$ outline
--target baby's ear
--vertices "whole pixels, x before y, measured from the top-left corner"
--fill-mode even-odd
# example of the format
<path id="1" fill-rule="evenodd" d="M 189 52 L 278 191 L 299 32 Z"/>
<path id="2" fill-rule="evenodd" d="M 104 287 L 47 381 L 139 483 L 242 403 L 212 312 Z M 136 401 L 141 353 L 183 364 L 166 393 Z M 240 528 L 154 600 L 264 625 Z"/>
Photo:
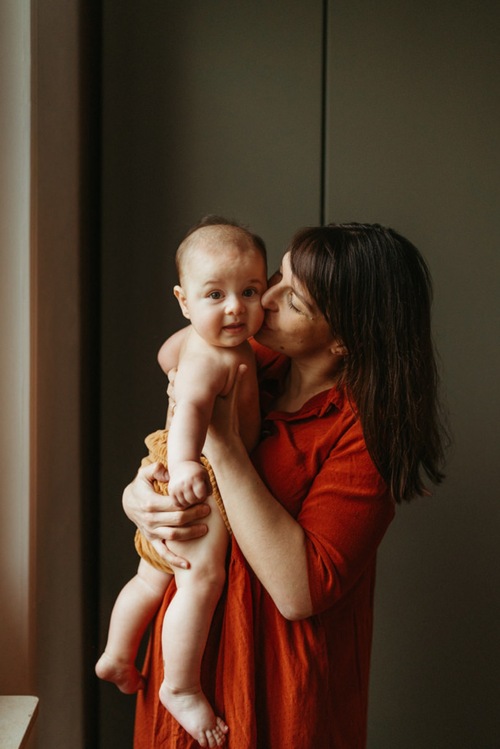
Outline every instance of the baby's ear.
<path id="1" fill-rule="evenodd" d="M 178 301 L 183 315 L 188 319 L 190 319 L 190 317 L 186 299 L 186 297 L 181 286 L 175 285 L 173 291 L 175 296 Z"/>

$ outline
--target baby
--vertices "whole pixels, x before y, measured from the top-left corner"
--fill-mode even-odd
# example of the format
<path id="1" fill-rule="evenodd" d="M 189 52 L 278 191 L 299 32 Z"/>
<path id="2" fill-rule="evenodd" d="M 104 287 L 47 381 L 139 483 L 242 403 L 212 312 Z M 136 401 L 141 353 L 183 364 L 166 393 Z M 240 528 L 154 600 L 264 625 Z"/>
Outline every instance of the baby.
<path id="1" fill-rule="evenodd" d="M 202 538 L 186 542 L 170 542 L 169 547 L 190 561 L 189 568 L 171 570 L 141 535 L 135 542 L 141 557 L 137 574 L 122 590 L 113 609 L 106 648 L 96 666 L 96 673 L 101 678 L 115 683 L 123 692 L 132 693 L 145 686 L 135 664 L 138 648 L 147 627 L 159 606 L 174 574 L 177 589 L 164 617 L 162 643 L 164 663 L 164 677 L 160 692 L 161 702 L 202 748 L 224 744 L 228 728 L 220 716 L 216 716 L 201 688 L 200 679 L 201 662 L 213 615 L 225 581 L 225 561 L 229 535 L 227 521 L 214 480 L 210 478 L 201 456 L 215 398 L 228 393 L 241 363 L 249 370 L 241 382 L 238 405 L 242 437 L 248 450 L 256 444 L 260 427 L 255 360 L 247 339 L 260 329 L 264 314 L 260 299 L 266 288 L 266 250 L 261 239 L 239 225 L 217 217 L 209 217 L 190 230 L 177 250 L 176 259 L 179 283 L 173 290 L 183 314 L 192 324 L 168 339 L 161 352 L 162 365 L 167 371 L 177 366 L 175 381 L 175 408 L 168 433 L 164 430 L 149 436 L 145 442 L 150 448 L 150 461 L 167 458 L 169 479 L 168 493 L 182 508 L 206 500 L 213 509 L 207 520 L 208 533 Z M 166 494 L 166 488 L 160 484 L 156 489 Z"/>

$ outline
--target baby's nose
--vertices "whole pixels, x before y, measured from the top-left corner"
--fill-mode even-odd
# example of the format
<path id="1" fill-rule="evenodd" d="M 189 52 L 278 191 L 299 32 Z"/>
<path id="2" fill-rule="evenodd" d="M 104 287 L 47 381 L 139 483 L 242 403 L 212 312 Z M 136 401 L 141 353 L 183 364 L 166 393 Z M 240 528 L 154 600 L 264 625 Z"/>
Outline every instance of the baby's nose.
<path id="1" fill-rule="evenodd" d="M 237 295 L 232 295 L 227 299 L 226 306 L 226 312 L 230 314 L 240 314 L 244 312 L 245 308 L 244 302 L 242 298 Z"/>

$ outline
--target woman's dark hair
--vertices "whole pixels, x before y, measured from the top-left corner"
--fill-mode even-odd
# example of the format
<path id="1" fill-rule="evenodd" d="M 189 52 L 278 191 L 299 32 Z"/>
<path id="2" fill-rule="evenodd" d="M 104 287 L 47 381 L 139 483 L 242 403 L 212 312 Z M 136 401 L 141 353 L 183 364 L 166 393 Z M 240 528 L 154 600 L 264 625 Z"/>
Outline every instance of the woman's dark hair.
<path id="1" fill-rule="evenodd" d="M 302 229 L 294 237 L 290 247 L 292 272 L 306 287 L 329 324 L 332 333 L 347 349 L 341 381 L 353 402 L 361 422 L 368 451 L 397 502 L 428 493 L 422 473 L 437 485 L 444 477 L 441 468 L 444 461 L 444 440 L 446 433 L 440 414 L 438 395 L 438 376 L 431 333 L 430 311 L 432 296 L 431 278 L 426 264 L 416 247 L 392 229 L 376 225 L 349 223 Z"/>

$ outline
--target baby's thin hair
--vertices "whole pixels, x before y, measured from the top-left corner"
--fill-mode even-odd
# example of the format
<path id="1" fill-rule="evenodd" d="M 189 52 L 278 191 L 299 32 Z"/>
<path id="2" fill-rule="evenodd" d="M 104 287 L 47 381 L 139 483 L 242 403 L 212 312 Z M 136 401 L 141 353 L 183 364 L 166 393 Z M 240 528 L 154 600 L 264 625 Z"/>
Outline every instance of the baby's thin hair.
<path id="1" fill-rule="evenodd" d="M 257 234 L 249 230 L 248 227 L 236 221 L 214 214 L 208 214 L 202 218 L 187 231 L 176 252 L 175 260 L 177 273 L 180 279 L 184 256 L 187 250 L 191 247 L 192 243 L 191 239 L 194 234 L 201 229 L 209 227 L 220 227 L 222 232 L 228 237 L 234 236 L 235 231 L 245 236 L 256 250 L 261 254 L 265 262 L 267 262 L 267 253 L 265 244 L 262 238 Z"/>

